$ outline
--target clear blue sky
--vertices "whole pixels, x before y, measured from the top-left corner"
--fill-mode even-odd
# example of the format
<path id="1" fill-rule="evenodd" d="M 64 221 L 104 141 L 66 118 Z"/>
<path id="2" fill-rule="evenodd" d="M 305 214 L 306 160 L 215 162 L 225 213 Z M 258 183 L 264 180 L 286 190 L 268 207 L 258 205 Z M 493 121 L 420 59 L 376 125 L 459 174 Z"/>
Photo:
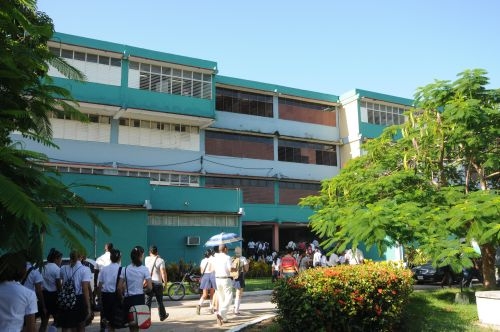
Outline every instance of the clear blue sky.
<path id="1" fill-rule="evenodd" d="M 417 87 L 431 83 L 436 79 L 454 80 L 457 74 L 465 69 L 480 68 L 487 69 L 491 84 L 488 88 L 500 88 L 500 0 L 352 0 L 296 1 L 184 0 L 180 1 L 82 0 L 38 0 L 38 9 L 46 13 L 53 19 L 56 31 L 217 62 L 220 75 L 252 80 L 338 95 L 357 88 L 403 97 L 412 98 Z"/>

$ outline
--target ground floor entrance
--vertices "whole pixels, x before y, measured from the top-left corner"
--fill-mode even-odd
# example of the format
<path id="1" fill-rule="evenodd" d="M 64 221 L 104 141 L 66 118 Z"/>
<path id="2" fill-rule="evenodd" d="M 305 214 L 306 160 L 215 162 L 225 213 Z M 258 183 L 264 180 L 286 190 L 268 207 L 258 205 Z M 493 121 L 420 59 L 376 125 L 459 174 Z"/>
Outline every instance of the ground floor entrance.
<path id="1" fill-rule="evenodd" d="M 312 232 L 308 224 L 304 223 L 258 223 L 244 222 L 242 226 L 243 248 L 246 249 L 248 242 L 262 242 L 260 243 L 268 242 L 271 250 L 278 251 L 284 251 L 286 246 L 291 241 L 296 242 L 312 242 L 314 239 L 319 240 L 317 236 Z"/>

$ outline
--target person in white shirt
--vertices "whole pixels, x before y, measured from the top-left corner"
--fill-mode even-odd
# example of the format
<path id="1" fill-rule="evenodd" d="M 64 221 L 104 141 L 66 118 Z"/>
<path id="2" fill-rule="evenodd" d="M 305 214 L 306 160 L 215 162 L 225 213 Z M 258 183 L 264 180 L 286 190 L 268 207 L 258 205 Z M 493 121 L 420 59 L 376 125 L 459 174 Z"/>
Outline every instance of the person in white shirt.
<path id="1" fill-rule="evenodd" d="M 145 258 L 145 265 L 149 270 L 152 282 L 152 291 L 147 293 L 146 303 L 150 309 L 153 296 L 157 299 L 158 311 L 160 321 L 164 321 L 169 315 L 166 311 L 163 301 L 163 293 L 165 286 L 167 283 L 167 276 L 165 264 L 165 261 L 159 256 L 157 247 L 155 245 L 151 245 L 149 251 L 149 256 Z"/>
<path id="2" fill-rule="evenodd" d="M 46 310 L 45 303 L 43 295 L 43 278 L 38 268 L 33 266 L 30 262 L 26 262 L 26 274 L 24 278 L 21 283 L 25 287 L 35 292 L 37 298 L 38 314 L 40 317 L 44 317 L 47 315 Z"/>
<path id="3" fill-rule="evenodd" d="M 152 287 L 151 277 L 149 271 L 146 266 L 142 265 L 144 257 L 144 248 L 140 246 L 135 246 L 130 253 L 132 263 L 125 267 L 121 272 L 119 284 L 119 289 L 124 295 L 124 308 L 125 312 L 128 312 L 130 308 L 135 305 L 145 305 L 145 298 L 144 291 L 148 292 L 151 291 Z M 129 326 L 129 331 L 137 331 L 139 330 L 137 326 Z"/>
<path id="4" fill-rule="evenodd" d="M 104 249 L 105 250 L 104 254 L 103 254 L 96 259 L 96 269 L 100 271 L 103 267 L 108 265 L 111 264 L 110 253 L 110 252 L 113 248 L 113 244 L 111 243 L 106 243 Z"/>
<path id="5" fill-rule="evenodd" d="M 231 265 L 231 258 L 227 255 L 228 249 L 224 243 L 219 246 L 219 253 L 215 255 L 214 262 L 214 270 L 216 279 L 217 291 L 216 289 L 218 305 L 217 319 L 218 325 L 222 325 L 223 323 L 228 321 L 227 316 L 228 310 L 233 297 L 232 286 L 232 280 L 230 279 Z"/>
<path id="6" fill-rule="evenodd" d="M 277 255 L 273 258 L 272 265 L 272 282 L 274 282 L 278 280 L 280 272 L 280 269 L 281 261 L 278 255 Z"/>
<path id="7" fill-rule="evenodd" d="M 339 256 L 337 254 L 333 253 L 332 253 L 329 258 L 328 262 L 327 263 L 328 266 L 335 266 L 339 264 Z"/>
<path id="8" fill-rule="evenodd" d="M 360 249 L 356 248 L 354 250 L 352 249 L 348 249 L 345 254 L 345 260 L 351 265 L 363 264 L 364 262 L 364 257 L 363 253 Z"/>
<path id="9" fill-rule="evenodd" d="M 91 298 L 90 291 L 91 273 L 90 269 L 82 264 L 81 261 L 84 256 L 75 250 L 72 250 L 70 254 L 70 265 L 63 265 L 60 270 L 60 276 L 63 286 L 66 280 L 72 279 L 75 288 L 76 300 L 76 305 L 71 309 L 63 309 L 59 308 L 58 315 L 58 326 L 62 327 L 62 331 L 85 331 L 85 322 L 92 316 Z"/>
<path id="10" fill-rule="evenodd" d="M 0 264 L 3 268 L 0 274 L 0 331 L 16 332 L 21 331 L 34 332 L 36 327 L 35 320 L 35 315 L 37 311 L 37 301 L 35 292 L 21 285 L 19 282 L 26 273 L 26 261 L 24 257 L 21 253 L 8 253 L 0 257 Z"/>
<path id="11" fill-rule="evenodd" d="M 321 266 L 321 256 L 322 256 L 321 252 L 319 248 L 315 248 L 314 250 L 313 259 L 313 267 L 317 267 Z"/>
<path id="12" fill-rule="evenodd" d="M 102 303 L 101 314 L 101 322 L 104 322 L 104 326 L 107 327 L 109 332 L 113 331 L 117 328 L 123 327 L 122 324 L 115 325 L 113 314 L 114 307 L 115 307 L 120 299 L 117 297 L 116 288 L 119 278 L 119 273 L 121 273 L 121 252 L 113 247 L 110 251 L 111 264 L 103 267 L 98 276 L 98 287 L 101 298 L 99 303 Z"/>
<path id="13" fill-rule="evenodd" d="M 216 286 L 216 282 L 214 272 L 214 254 L 213 250 L 209 249 L 205 252 L 203 259 L 200 264 L 200 270 L 202 274 L 200 282 L 200 289 L 203 291 L 196 309 L 197 314 L 200 315 L 201 307 L 206 299 L 210 299 L 210 309 L 213 313 L 213 305 L 212 300 L 215 292 Z"/>
<path id="14" fill-rule="evenodd" d="M 245 274 L 249 269 L 249 263 L 247 259 L 242 255 L 242 251 L 241 247 L 236 247 L 234 251 L 235 255 L 232 260 L 232 267 L 237 269 L 239 272 L 238 278 L 233 280 L 233 287 L 235 288 L 236 292 L 234 300 L 234 314 L 238 315 L 240 314 L 239 310 L 244 289 L 245 285 Z"/>
<path id="15" fill-rule="evenodd" d="M 61 287 L 60 267 L 62 260 L 62 253 L 54 248 L 51 248 L 47 257 L 47 262 L 42 270 L 43 284 L 43 296 L 45 303 L 47 314 L 41 317 L 41 322 L 40 331 L 46 331 L 51 314 L 53 318 L 55 327 L 57 324 L 57 294 Z"/>

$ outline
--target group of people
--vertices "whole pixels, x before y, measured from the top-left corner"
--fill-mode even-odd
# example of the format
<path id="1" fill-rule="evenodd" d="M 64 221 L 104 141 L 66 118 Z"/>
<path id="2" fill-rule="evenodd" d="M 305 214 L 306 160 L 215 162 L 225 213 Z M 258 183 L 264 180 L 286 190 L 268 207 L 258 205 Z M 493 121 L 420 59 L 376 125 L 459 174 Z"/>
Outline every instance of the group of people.
<path id="1" fill-rule="evenodd" d="M 228 317 L 229 309 L 233 300 L 233 288 L 235 291 L 233 309 L 233 314 L 240 315 L 240 306 L 244 288 L 245 288 L 245 273 L 249 271 L 249 261 L 243 256 L 241 247 L 235 247 L 233 258 L 228 255 L 228 247 L 224 244 L 222 244 L 206 251 L 200 265 L 201 276 L 200 287 L 202 294 L 196 309 L 197 314 L 200 315 L 201 308 L 206 300 L 209 300 L 209 304 L 211 313 L 215 313 L 218 324 L 221 325 L 228 321 Z"/>
<path id="2" fill-rule="evenodd" d="M 92 322 L 94 315 L 92 283 L 92 273 L 89 267 L 85 265 L 85 256 L 76 250 L 70 251 L 69 264 L 62 265 L 62 253 L 54 248 L 49 251 L 46 263 L 40 268 L 27 263 L 24 253 L 10 253 L 0 256 L 0 331 L 19 331 L 34 332 L 36 328 L 36 317 L 40 316 L 41 322 L 39 328 L 40 332 L 60 328 L 64 331 L 85 331 L 85 327 Z M 138 325 L 129 324 L 127 315 L 131 307 L 137 305 L 150 305 L 153 297 L 157 298 L 160 320 L 165 320 L 168 316 L 163 303 L 163 289 L 167 282 L 165 262 L 158 254 L 157 246 L 151 246 L 148 257 L 144 260 L 145 250 L 140 246 L 133 247 L 130 253 L 131 264 L 125 267 L 121 266 L 121 251 L 113 247 L 112 243 L 106 243 L 105 253 L 96 260 L 96 293 L 101 313 L 101 331 L 112 331 L 116 328 L 128 327 L 130 331 L 138 331 Z M 62 306 L 61 293 L 69 294 Z M 48 324 L 52 315 L 53 323 L 49 328 Z"/>
<path id="3" fill-rule="evenodd" d="M 272 275 L 272 283 L 279 278 L 286 278 L 294 276 L 300 272 L 309 268 L 316 267 L 326 267 L 344 264 L 356 265 L 364 263 L 364 253 L 358 248 L 345 250 L 338 254 L 334 252 L 327 258 L 326 254 L 319 246 L 317 242 L 307 243 L 303 242 L 296 244 L 291 241 L 285 248 L 285 254 L 280 255 L 276 252 L 271 253 L 272 259 L 271 267 Z"/>

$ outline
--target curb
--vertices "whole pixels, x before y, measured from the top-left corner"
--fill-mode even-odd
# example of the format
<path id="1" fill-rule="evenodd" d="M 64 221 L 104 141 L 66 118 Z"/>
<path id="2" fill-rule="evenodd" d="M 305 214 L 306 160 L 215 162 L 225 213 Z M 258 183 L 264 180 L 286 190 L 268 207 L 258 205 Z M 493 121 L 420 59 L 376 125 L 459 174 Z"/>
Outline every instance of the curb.
<path id="1" fill-rule="evenodd" d="M 252 326 L 265 320 L 272 318 L 276 316 L 275 314 L 268 314 L 257 318 L 252 321 L 246 323 L 235 327 L 227 331 L 230 332 L 236 332 L 240 331 L 245 328 Z"/>

